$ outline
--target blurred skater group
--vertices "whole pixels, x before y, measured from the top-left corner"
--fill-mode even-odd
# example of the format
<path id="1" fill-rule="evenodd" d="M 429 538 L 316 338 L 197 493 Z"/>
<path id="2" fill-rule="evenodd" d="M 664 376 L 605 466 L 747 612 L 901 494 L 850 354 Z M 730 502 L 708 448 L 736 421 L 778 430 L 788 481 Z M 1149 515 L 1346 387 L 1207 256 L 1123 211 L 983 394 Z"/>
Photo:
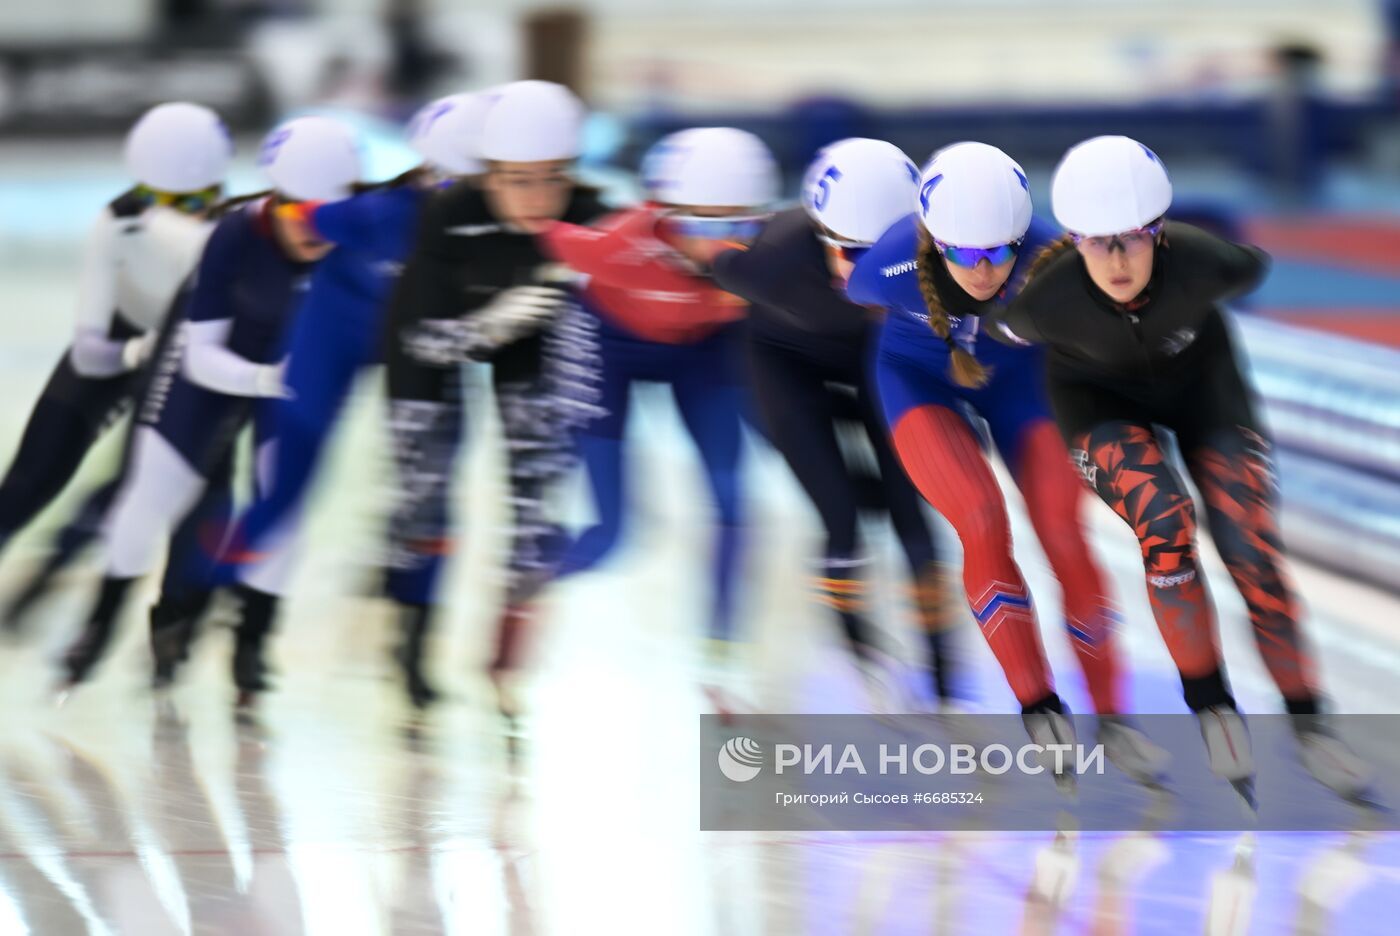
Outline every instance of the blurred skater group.
<path id="1" fill-rule="evenodd" d="M 424 661 L 442 607 L 442 575 L 463 518 L 452 516 L 472 363 L 487 366 L 503 445 L 510 528 L 488 672 L 499 711 L 518 729 L 522 680 L 545 594 L 563 578 L 587 574 L 614 553 L 628 522 L 628 447 L 649 441 L 626 430 L 634 384 L 665 384 L 701 462 L 715 511 L 702 688 L 721 716 L 745 712 L 741 572 L 751 557 L 742 458 L 746 425 L 781 455 L 820 517 L 825 545 L 812 559 L 812 611 L 836 624 L 875 709 L 896 712 L 962 705 L 957 626 L 970 613 L 1014 693 L 1032 739 L 1045 745 L 1074 738 L 1045 650 L 1040 619 L 1050 615 L 1082 671 L 1109 760 L 1143 784 L 1160 782 L 1164 755 L 1127 712 L 1114 588 L 1096 561 L 1080 517 L 1086 493 L 1099 496 L 1137 536 L 1151 608 L 1216 771 L 1252 800 L 1250 740 L 1229 683 L 1197 544 L 1202 519 L 1246 603 L 1261 656 L 1295 725 L 1300 756 L 1316 778 L 1344 797 L 1365 796 L 1365 772 L 1334 734 L 1279 539 L 1271 445 L 1235 356 L 1226 306 L 1265 276 L 1268 256 L 1172 218 L 1171 178 L 1153 150 L 1125 136 L 1094 137 L 1069 149 L 1054 173 L 1049 214 L 1037 213 L 1024 170 L 1008 153 L 975 141 L 942 146 L 921 167 L 889 142 L 849 138 L 824 147 L 807 170 L 795 205 L 785 206 L 777 163 L 761 139 L 735 128 L 694 128 L 663 138 L 644 156 L 636 205 L 613 206 L 577 176 L 585 108 L 565 87 L 528 80 L 430 102 L 405 130 L 422 163 L 390 181 L 365 181 L 354 131 L 330 117 L 297 117 L 272 130 L 257 153 L 267 191 L 230 197 L 223 184 L 234 146 L 219 117 L 199 104 L 169 103 L 147 112 L 127 137 L 126 167 L 135 185 L 100 211 L 82 255 L 76 333 L 37 401 L 0 491 L 0 545 L 9 541 L 60 494 L 117 415 L 132 414 L 119 474 L 92 492 L 7 612 L 15 623 L 88 543 L 99 542 L 103 576 L 59 669 L 68 690 L 90 679 L 132 606 L 133 586 L 166 563 L 149 622 L 153 685 L 176 681 L 216 594 L 238 602 L 230 672 L 243 705 L 272 687 L 266 654 L 299 550 L 303 510 L 356 377 L 382 366 L 395 495 L 380 586 L 397 611 L 395 663 L 414 707 L 439 701 Z M 889 518 L 907 565 L 908 601 L 924 639 L 919 660 L 905 660 L 868 608 L 872 558 L 861 525 L 872 513 Z M 1036 601 L 1014 556 L 1007 502 L 990 459 L 997 455 L 1024 498 L 1033 530 L 1062 589 L 1058 606 Z M 597 520 L 570 530 L 550 493 L 578 469 L 585 473 Z M 246 429 L 253 436 L 252 501 L 235 510 L 237 442 Z M 928 506 L 948 522 L 961 544 L 961 570 L 929 524 Z"/>

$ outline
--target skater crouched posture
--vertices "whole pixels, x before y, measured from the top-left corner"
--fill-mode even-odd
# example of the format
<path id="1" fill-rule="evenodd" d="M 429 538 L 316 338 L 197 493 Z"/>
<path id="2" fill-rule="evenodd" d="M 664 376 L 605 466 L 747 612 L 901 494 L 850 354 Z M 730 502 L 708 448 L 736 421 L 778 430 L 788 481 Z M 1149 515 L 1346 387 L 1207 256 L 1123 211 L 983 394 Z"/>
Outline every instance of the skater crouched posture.
<path id="1" fill-rule="evenodd" d="M 460 182 L 430 199 L 391 306 L 387 354 L 391 438 L 400 472 L 394 534 L 405 553 L 440 556 L 448 544 L 444 523 L 461 416 L 459 367 L 464 360 L 490 360 L 496 401 L 506 444 L 512 513 L 505 603 L 490 671 L 497 678 L 513 669 L 536 592 L 553 576 L 567 538 L 563 529 L 544 501 L 554 483 L 573 466 L 571 432 L 597 409 L 587 397 L 596 393 L 596 332 L 565 285 L 570 281 L 538 246 L 536 236 L 556 220 L 584 224 L 607 212 L 592 190 L 577 185 L 570 170 L 581 148 L 582 105 L 564 87 L 547 82 L 525 81 L 503 87 L 487 113 L 479 150 L 486 169 L 479 186 Z"/>
<path id="2" fill-rule="evenodd" d="M 648 158 L 644 181 L 651 197 L 647 204 L 612 215 L 591 228 L 557 223 L 542 238 L 545 250 L 589 278 L 585 301 L 599 316 L 603 414 L 580 430 L 578 444 L 592 489 L 599 520 L 580 534 L 561 562 L 560 575 L 587 571 L 606 559 L 621 538 L 626 504 L 623 449 L 632 384 L 647 381 L 669 384 L 680 415 L 702 461 L 718 515 L 713 564 L 713 595 L 709 617 L 710 657 L 722 676 L 734 636 L 735 595 L 744 536 L 740 469 L 745 391 L 742 368 L 744 300 L 722 290 L 680 251 L 691 245 L 750 240 L 778 193 L 778 170 L 770 151 L 755 135 L 731 128 L 701 128 L 675 134 L 658 143 Z M 708 689 L 721 709 L 728 707 L 717 685 Z"/>
<path id="3" fill-rule="evenodd" d="M 84 247 L 75 338 L 55 369 L 29 419 L 17 453 L 0 487 L 0 548 L 59 495 L 101 433 L 130 405 L 164 320 L 180 286 L 194 266 L 213 226 L 206 214 L 219 197 L 233 146 L 226 128 L 215 112 L 190 103 L 167 103 L 148 111 L 132 128 L 125 143 L 125 166 L 138 185 L 108 204 L 95 223 Z"/>
<path id="4" fill-rule="evenodd" d="M 1335 789 L 1350 796 L 1364 785 L 1358 766 L 1320 719 L 1317 668 L 1299 623 L 1302 608 L 1289 583 L 1275 513 L 1276 484 L 1270 443 L 1239 369 L 1221 303 L 1255 288 L 1265 273 L 1268 258 L 1256 248 L 1232 244 L 1188 225 L 1163 220 L 1173 194 L 1165 167 L 1150 149 L 1127 137 L 1089 139 L 1068 151 L 1055 173 L 1052 192 L 1055 216 L 1071 234 L 1039 257 L 1028 285 L 1004 312 L 1003 322 L 1017 338 L 1043 343 L 1049 350 L 1048 385 L 1057 423 L 1087 484 L 1132 527 L 1140 542 L 1152 611 L 1180 673 L 1186 703 L 1200 718 L 1216 771 L 1236 780 L 1251 774 L 1248 739 L 1224 676 L 1216 622 L 1196 550 L 1197 509 L 1162 446 L 1161 430 L 1174 432 L 1188 470 L 1201 492 L 1211 536 L 1246 603 L 1259 650 L 1294 722 L 1309 769 Z"/>
<path id="5" fill-rule="evenodd" d="M 282 536 L 293 528 L 326 444 L 357 376 L 382 360 L 387 305 L 415 236 L 422 211 L 432 192 L 457 178 L 476 177 L 482 168 L 476 155 L 481 127 L 489 101 L 486 95 L 458 94 L 427 104 L 408 125 L 409 142 L 423 158 L 422 164 L 393 180 L 372 187 L 345 201 L 326 203 L 302 202 L 278 209 L 300 215 L 317 234 L 337 247 L 317 268 L 287 344 L 286 399 L 274 401 L 273 422 L 276 452 L 270 483 L 258 493 L 234 532 L 225 560 L 239 578 L 256 569 Z M 396 549 L 385 579 L 385 591 L 400 607 L 402 639 L 397 654 L 411 701 L 420 707 L 437 698 L 421 667 L 443 554 L 439 549 Z"/>
<path id="6" fill-rule="evenodd" d="M 870 563 L 860 543 L 860 508 L 873 501 L 889 514 L 915 581 L 913 599 L 928 643 L 934 696 L 942 702 L 952 700 L 953 671 L 947 630 L 952 617 L 941 567 L 919 495 L 908 480 L 890 444 L 868 365 L 879 326 L 869 311 L 848 301 L 842 288 L 853 258 L 866 250 L 917 203 L 919 170 L 899 148 L 879 140 L 847 139 L 825 148 L 808 168 L 799 206 L 774 215 L 748 250 L 725 250 L 712 258 L 713 276 L 720 286 L 754 303 L 749 316 L 748 372 L 765 434 L 781 453 L 821 517 L 827 538 L 816 592 L 837 611 L 851 651 L 877 689 L 887 678 L 886 666 L 865 613 L 863 571 Z M 850 421 L 870 443 L 878 468 L 878 489 L 870 498 L 838 442 L 838 428 Z"/>
<path id="7" fill-rule="evenodd" d="M 1035 218 L 1022 168 L 996 147 L 964 142 L 939 151 L 923 170 L 917 214 L 900 221 L 857 261 L 847 287 L 852 301 L 888 308 L 876 361 L 876 378 L 895 449 L 915 486 L 955 529 L 964 547 L 963 579 L 968 602 L 1036 736 L 1072 733 L 1045 657 L 1031 596 L 1013 555 L 1010 524 L 1003 495 L 961 408 L 967 405 L 987 422 L 994 443 L 1023 493 L 1032 524 L 1062 588 L 1066 627 L 1099 714 L 1102 740 L 1117 765 L 1140 779 L 1152 780 L 1160 753 L 1122 719 L 1111 599 L 1104 578 L 1086 542 L 1079 515 L 1082 492 L 1055 429 L 1043 389 L 1043 357 L 1037 350 L 978 341 L 981 319 L 1013 296 L 1034 252 L 1054 237 L 1051 227 Z"/>
<path id="8" fill-rule="evenodd" d="M 231 210 L 219 222 L 206 247 L 183 311 L 182 333 L 159 361 L 137 416 L 128 466 L 109 521 L 106 576 L 83 633 L 64 658 L 67 676 L 74 683 L 85 679 L 104 651 L 131 585 L 157 565 L 162 544 L 200 500 L 212 478 L 225 478 L 237 434 L 251 419 L 256 442 L 259 481 L 265 484 L 270 455 L 272 400 L 284 394 L 282 350 L 286 329 L 302 299 L 313 265 L 332 248 L 296 219 L 276 211 L 278 204 L 307 200 L 322 201 L 347 197 L 361 170 L 353 132 L 331 119 L 311 117 L 291 121 L 274 130 L 263 142 L 258 162 L 275 191 Z M 243 592 L 243 618 L 237 638 L 233 675 L 239 688 L 250 693 L 265 688 L 261 656 L 285 562 L 279 557 L 265 564 L 265 578 L 249 576 Z M 202 547 L 216 553 L 223 529 L 216 529 Z M 158 604 L 152 618 L 165 612 Z"/>

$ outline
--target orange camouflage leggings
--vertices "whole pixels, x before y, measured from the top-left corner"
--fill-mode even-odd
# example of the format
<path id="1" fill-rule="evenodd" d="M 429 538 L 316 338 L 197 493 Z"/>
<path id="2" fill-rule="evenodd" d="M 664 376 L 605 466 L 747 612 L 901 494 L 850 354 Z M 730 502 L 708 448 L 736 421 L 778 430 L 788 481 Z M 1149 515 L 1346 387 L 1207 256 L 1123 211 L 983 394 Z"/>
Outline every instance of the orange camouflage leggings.
<path id="1" fill-rule="evenodd" d="M 1087 483 L 1134 531 L 1142 551 L 1150 601 L 1160 631 L 1183 678 L 1197 678 L 1216 672 L 1221 664 L 1217 623 L 1196 550 L 1196 507 L 1176 471 L 1169 464 L 1154 432 L 1148 425 L 1117 421 L 1102 423 L 1075 441 L 1073 456 Z M 1272 679 L 1289 703 L 1307 702 L 1316 698 L 1316 667 L 1299 623 L 1301 609 L 1288 578 L 1275 513 L 1275 484 L 1269 442 L 1254 431 L 1239 426 L 1210 432 L 1184 452 L 1189 472 L 1204 496 L 1208 526 L 1215 544 L 1247 606 L 1255 640 Z"/>

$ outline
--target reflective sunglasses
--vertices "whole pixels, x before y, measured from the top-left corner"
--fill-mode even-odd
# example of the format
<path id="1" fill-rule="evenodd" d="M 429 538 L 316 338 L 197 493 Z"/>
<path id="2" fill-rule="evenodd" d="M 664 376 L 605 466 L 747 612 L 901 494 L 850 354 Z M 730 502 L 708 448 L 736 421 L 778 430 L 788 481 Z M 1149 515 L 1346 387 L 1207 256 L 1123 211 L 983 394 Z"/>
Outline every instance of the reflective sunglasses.
<path id="1" fill-rule="evenodd" d="M 678 236 L 697 239 L 747 242 L 758 236 L 767 220 L 767 216 L 734 216 L 716 217 L 672 214 L 665 217 L 668 228 Z"/>
<path id="2" fill-rule="evenodd" d="M 974 268 L 984 259 L 993 266 L 997 266 L 1017 258 L 1022 240 L 989 248 L 978 248 L 955 246 L 936 240 L 934 244 L 939 254 L 949 262 L 959 267 Z"/>
<path id="3" fill-rule="evenodd" d="M 274 214 L 284 219 L 304 224 L 309 222 L 310 216 L 318 204 L 314 202 L 294 200 L 280 194 L 274 194 L 272 204 L 272 210 Z"/>
<path id="4" fill-rule="evenodd" d="M 172 208 L 183 213 L 194 214 L 207 210 L 219 200 L 222 190 L 220 186 L 212 186 L 206 189 L 194 192 L 179 193 L 156 190 L 142 185 L 139 189 L 139 196 L 149 204 Z"/>
<path id="5" fill-rule="evenodd" d="M 1138 256 L 1153 248 L 1157 235 L 1163 230 L 1163 223 L 1159 221 L 1144 227 L 1119 234 L 1088 237 L 1071 233 L 1072 242 L 1084 253 L 1098 257 L 1107 257 L 1115 248 L 1119 248 L 1128 256 Z"/>

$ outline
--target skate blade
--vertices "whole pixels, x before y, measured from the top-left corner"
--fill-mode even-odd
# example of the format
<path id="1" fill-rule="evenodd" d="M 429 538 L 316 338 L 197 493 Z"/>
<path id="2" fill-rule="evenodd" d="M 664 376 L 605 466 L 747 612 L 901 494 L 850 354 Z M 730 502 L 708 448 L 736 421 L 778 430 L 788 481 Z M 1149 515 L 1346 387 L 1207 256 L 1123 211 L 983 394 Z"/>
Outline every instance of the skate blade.
<path id="1" fill-rule="evenodd" d="M 1340 786 L 1327 783 L 1321 784 L 1342 801 L 1358 808 L 1386 813 L 1391 811 L 1381 803 L 1377 797 L 1374 788 L 1369 784 Z"/>
<path id="2" fill-rule="evenodd" d="M 1175 793 L 1169 782 L 1170 778 L 1166 775 L 1160 775 L 1155 777 L 1136 781 L 1154 801 L 1159 799 L 1174 800 Z"/>
<path id="3" fill-rule="evenodd" d="M 187 724 L 174 700 L 165 695 L 155 698 L 154 710 L 158 727 L 176 731 L 183 731 L 187 728 Z"/>
<path id="4" fill-rule="evenodd" d="M 1232 787 L 1241 798 L 1247 809 L 1247 815 L 1254 819 L 1258 819 L 1259 806 L 1255 790 L 1255 784 L 1253 776 L 1229 781 Z"/>
<path id="5" fill-rule="evenodd" d="M 233 709 L 233 722 L 238 728 L 254 731 L 260 731 L 264 730 L 260 708 L 258 704 L 258 693 L 239 689 Z"/>
<path id="6" fill-rule="evenodd" d="M 85 683 L 91 678 L 96 668 L 96 661 L 91 663 L 77 662 L 66 656 L 59 660 L 58 667 L 58 679 L 60 684 L 72 687 Z"/>
<path id="7" fill-rule="evenodd" d="M 417 714 L 421 715 L 426 713 L 442 701 L 442 695 L 436 691 L 416 692 L 409 690 L 407 694 L 410 706 Z"/>
<path id="8" fill-rule="evenodd" d="M 1368 787 L 1343 797 L 1349 803 L 1365 812 L 1380 816 L 1387 816 L 1392 814 L 1393 810 L 1379 799 L 1374 789 Z"/>
<path id="9" fill-rule="evenodd" d="M 63 679 L 53 688 L 53 702 L 55 707 L 61 709 L 65 707 L 73 697 L 74 693 L 80 684 L 70 679 Z"/>
<path id="10" fill-rule="evenodd" d="M 173 688 L 177 680 L 177 670 L 173 667 L 168 668 L 158 667 L 153 670 L 150 686 L 153 691 L 159 693 L 165 692 Z"/>
<path id="11" fill-rule="evenodd" d="M 1164 770 L 1152 771 L 1129 768 L 1109 757 L 1110 763 L 1133 782 L 1152 792 L 1169 791 L 1169 774 Z"/>

